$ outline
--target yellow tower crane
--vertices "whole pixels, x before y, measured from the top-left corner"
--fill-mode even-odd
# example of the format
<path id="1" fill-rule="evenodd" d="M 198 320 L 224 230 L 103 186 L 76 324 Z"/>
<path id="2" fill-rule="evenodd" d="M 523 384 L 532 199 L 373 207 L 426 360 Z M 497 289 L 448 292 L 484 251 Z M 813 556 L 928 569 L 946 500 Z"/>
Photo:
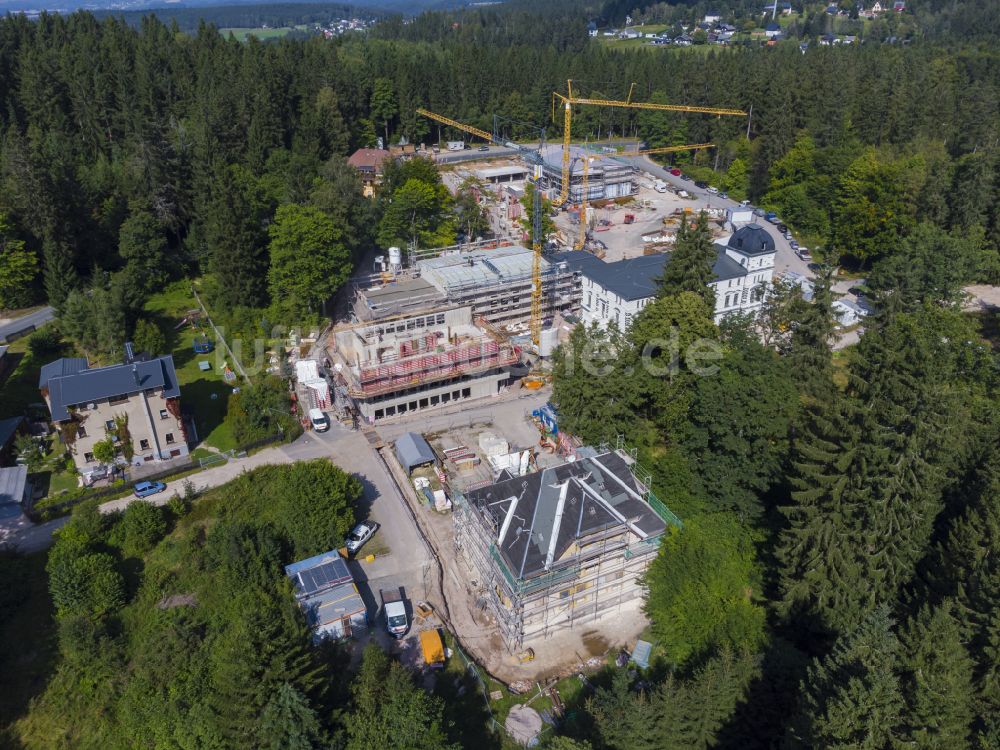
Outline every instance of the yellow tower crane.
<path id="1" fill-rule="evenodd" d="M 543 157 L 540 152 L 542 144 L 536 149 L 503 140 L 497 135 L 463 123 L 419 107 L 416 112 L 421 115 L 464 132 L 480 137 L 491 143 L 515 149 L 533 166 L 532 182 L 534 183 L 532 241 L 532 288 L 530 314 L 530 334 L 535 347 L 540 349 L 542 324 L 542 301 L 543 297 L 541 264 L 543 239 L 541 227 L 542 201 L 541 189 Z"/>
<path id="2" fill-rule="evenodd" d="M 652 154 L 658 154 L 711 148 L 715 145 L 711 143 L 683 145 L 611 153 L 588 154 L 583 157 L 583 178 L 580 213 L 580 231 L 577 241 L 574 245 L 575 249 L 582 249 L 586 246 L 587 232 L 587 205 L 589 197 L 589 162 L 593 159 L 640 156 Z"/>
<path id="3" fill-rule="evenodd" d="M 575 97 L 573 93 L 572 80 L 567 80 L 567 95 L 553 91 L 553 118 L 556 100 L 561 102 L 564 115 L 563 133 L 562 182 L 561 191 L 554 205 L 563 205 L 568 198 L 570 177 L 570 164 L 571 126 L 573 106 L 580 105 L 633 109 L 668 111 L 696 114 L 709 114 L 719 116 L 747 116 L 744 110 L 687 105 L 678 105 L 631 101 L 636 84 L 632 83 L 626 100 Z"/>

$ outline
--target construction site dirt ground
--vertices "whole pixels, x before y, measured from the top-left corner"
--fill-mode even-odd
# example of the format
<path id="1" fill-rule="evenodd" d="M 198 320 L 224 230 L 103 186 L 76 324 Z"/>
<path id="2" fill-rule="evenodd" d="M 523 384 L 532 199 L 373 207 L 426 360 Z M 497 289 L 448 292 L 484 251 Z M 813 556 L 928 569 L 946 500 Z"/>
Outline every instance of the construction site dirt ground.
<path id="1" fill-rule="evenodd" d="M 677 224 L 664 225 L 663 220 L 679 209 L 693 208 L 695 204 L 692 200 L 682 198 L 672 192 L 660 193 L 654 190 L 650 181 L 643 176 L 640 180 L 640 190 L 632 201 L 622 206 L 611 204 L 605 208 L 588 207 L 588 222 L 592 217 L 597 225 L 602 219 L 612 223 L 605 231 L 591 231 L 591 237 L 606 244 L 607 248 L 604 260 L 610 262 L 641 256 L 644 252 L 643 235 L 665 232 L 671 234 L 676 231 Z M 580 229 L 578 224 L 573 224 L 569 212 L 560 212 L 554 220 L 568 247 L 577 243 Z M 635 223 L 624 224 L 627 213 L 635 216 Z"/>
<path id="2" fill-rule="evenodd" d="M 441 591 L 445 605 L 438 608 L 442 618 L 471 656 L 494 677 L 508 684 L 556 678 L 602 666 L 605 656 L 622 648 L 631 649 L 648 623 L 637 600 L 631 601 L 597 619 L 523 645 L 534 650 L 534 659 L 523 663 L 505 648 L 481 593 L 476 590 L 478 575 L 455 545 L 453 514 L 436 512 L 420 498 L 390 449 L 383 449 L 383 455 L 414 514 L 421 530 L 433 549 L 441 567 Z M 478 435 L 487 432 L 506 438 L 513 448 L 536 447 L 538 432 L 523 413 L 511 409 L 503 419 L 477 423 L 443 433 L 424 433 L 433 446 L 439 449 L 445 443 L 457 443 L 478 451 Z M 544 465 L 558 463 L 562 460 L 542 452 L 540 462 Z"/>

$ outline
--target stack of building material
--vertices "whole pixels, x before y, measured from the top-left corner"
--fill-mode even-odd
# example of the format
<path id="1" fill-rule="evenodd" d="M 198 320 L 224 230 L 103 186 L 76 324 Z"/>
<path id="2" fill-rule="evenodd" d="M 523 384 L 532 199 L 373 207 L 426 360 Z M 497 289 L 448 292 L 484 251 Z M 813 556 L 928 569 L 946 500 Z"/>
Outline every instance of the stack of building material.
<path id="1" fill-rule="evenodd" d="M 508 441 L 490 432 L 482 432 L 479 437 L 479 446 L 481 451 L 486 457 L 506 455 L 510 452 L 510 447 Z"/>
<path id="2" fill-rule="evenodd" d="M 312 360 L 300 360 L 295 363 L 296 375 L 299 385 L 306 389 L 313 400 L 315 408 L 326 409 L 330 407 L 330 397 L 329 386 L 325 378 L 319 373 L 317 361 Z"/>

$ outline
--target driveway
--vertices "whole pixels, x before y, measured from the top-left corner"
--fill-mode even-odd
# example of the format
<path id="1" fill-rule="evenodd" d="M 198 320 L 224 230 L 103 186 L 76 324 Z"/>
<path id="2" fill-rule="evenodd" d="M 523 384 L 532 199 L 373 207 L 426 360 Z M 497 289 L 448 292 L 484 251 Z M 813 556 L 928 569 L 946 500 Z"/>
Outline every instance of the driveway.
<path id="1" fill-rule="evenodd" d="M 620 160 L 630 163 L 638 169 L 664 181 L 677 188 L 685 190 L 694 199 L 689 202 L 694 211 L 705 208 L 734 208 L 739 206 L 738 202 L 731 199 L 725 199 L 696 187 L 693 181 L 687 181 L 675 176 L 647 156 L 623 158 Z M 810 278 L 814 276 L 807 263 L 798 257 L 782 234 L 778 232 L 777 227 L 761 219 L 760 224 L 772 237 L 775 243 L 776 251 L 774 273 L 794 271 Z"/>
<path id="2" fill-rule="evenodd" d="M 0 326 L 0 343 L 4 343 L 8 336 L 15 336 L 20 333 L 25 332 L 30 332 L 55 318 L 55 312 L 54 308 L 46 306 L 21 317 L 12 319 L 5 319 Z"/>

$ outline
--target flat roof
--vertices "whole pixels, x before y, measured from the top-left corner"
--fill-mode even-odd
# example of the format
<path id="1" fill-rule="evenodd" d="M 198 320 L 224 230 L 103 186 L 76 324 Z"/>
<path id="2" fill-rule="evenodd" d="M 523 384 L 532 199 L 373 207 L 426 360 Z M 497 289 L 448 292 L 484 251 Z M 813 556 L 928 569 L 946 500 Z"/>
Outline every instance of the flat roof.
<path id="1" fill-rule="evenodd" d="M 481 179 L 488 179 L 492 177 L 498 177 L 512 175 L 525 175 L 529 173 L 529 168 L 525 166 L 502 166 L 477 169 L 476 174 Z"/>
<path id="2" fill-rule="evenodd" d="M 369 303 L 369 307 L 374 310 L 383 307 L 391 307 L 396 304 L 426 298 L 429 302 L 442 299 L 440 292 L 431 284 L 421 278 L 406 278 L 392 281 L 380 287 L 364 290 L 364 295 Z"/>
<path id="3" fill-rule="evenodd" d="M 602 172 L 610 166 L 616 169 L 626 169 L 638 171 L 633 165 L 609 154 L 575 145 L 570 145 L 571 175 L 575 176 L 583 174 L 583 157 L 600 157 L 590 163 L 588 170 L 591 177 Z M 542 155 L 545 165 L 550 168 L 562 170 L 563 146 L 549 144 L 543 150 Z"/>
<path id="4" fill-rule="evenodd" d="M 472 287 L 483 287 L 494 286 L 508 280 L 523 279 L 531 276 L 533 255 L 532 251 L 522 246 L 514 245 L 488 250 L 481 250 L 419 261 L 418 266 L 422 277 L 446 296 L 455 291 Z M 549 266 L 549 262 L 543 258 L 541 264 L 543 275 Z"/>
<path id="5" fill-rule="evenodd" d="M 350 582 L 337 585 L 309 598 L 303 604 L 308 622 L 315 627 L 342 620 L 366 611 L 365 604 L 354 583 Z"/>

